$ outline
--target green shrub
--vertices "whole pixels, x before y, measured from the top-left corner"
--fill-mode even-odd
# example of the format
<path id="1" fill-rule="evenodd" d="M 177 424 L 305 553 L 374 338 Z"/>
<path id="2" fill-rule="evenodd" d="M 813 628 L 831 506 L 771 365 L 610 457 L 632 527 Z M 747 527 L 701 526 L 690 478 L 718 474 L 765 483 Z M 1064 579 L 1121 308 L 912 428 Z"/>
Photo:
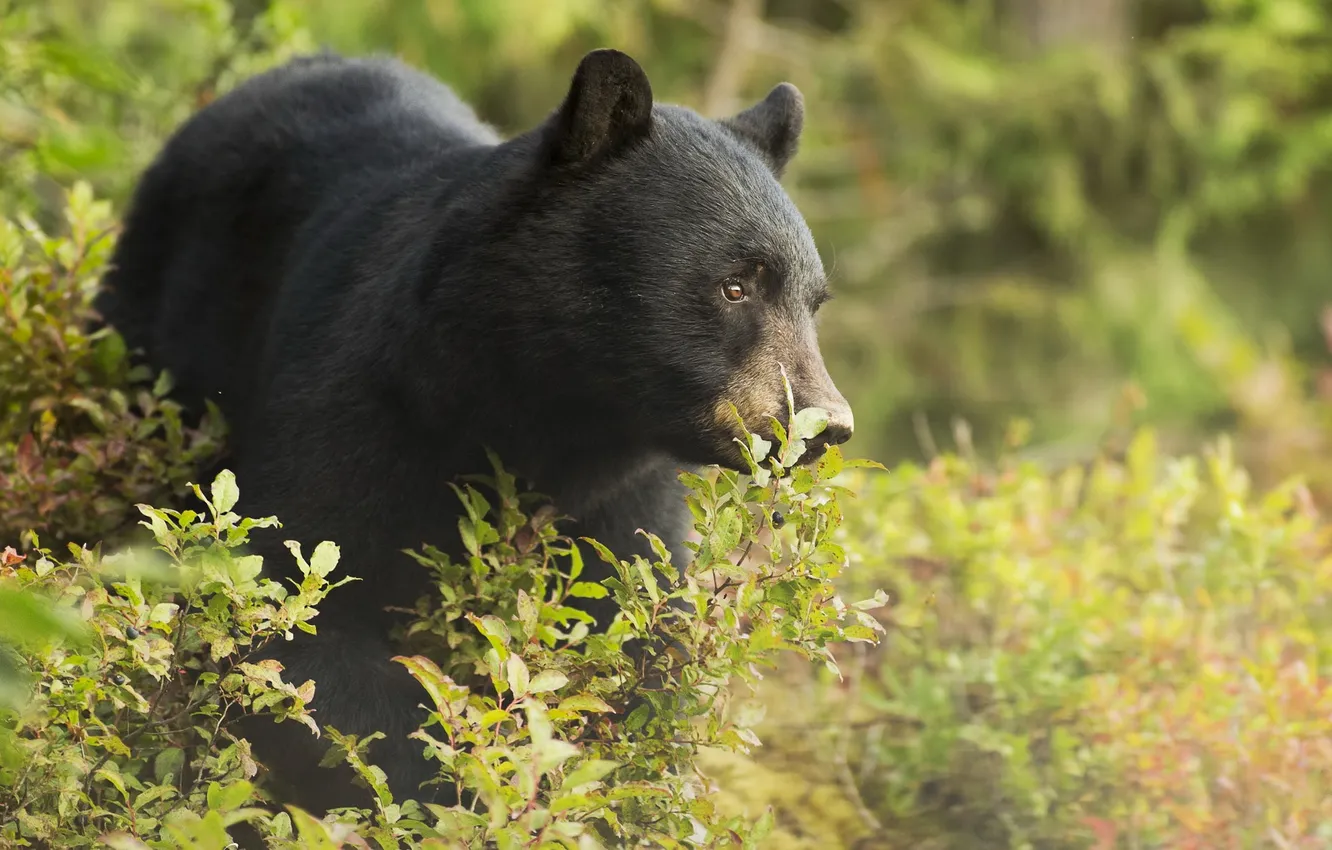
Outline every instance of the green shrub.
<path id="1" fill-rule="evenodd" d="M 32 698 L 8 707 L 0 730 L 0 838 L 86 847 L 105 839 L 117 847 L 225 847 L 228 825 L 252 820 L 274 847 L 314 847 L 355 834 L 385 846 L 752 846 L 769 825 L 716 816 L 692 762 L 702 746 L 746 750 L 759 742 L 749 727 L 756 715 L 731 712 L 729 687 L 753 681 L 781 649 L 836 666 L 830 646 L 844 640 L 875 641 L 878 624 L 867 613 L 881 598 L 847 607 L 831 587 L 847 555 L 830 539 L 840 519 L 836 487 L 824 480 L 844 466 L 835 448 L 818 467 L 777 478 L 778 460 L 754 467 L 756 485 L 731 472 L 689 479 L 700 538 L 694 563 L 681 571 L 658 544 L 659 561 L 621 561 L 597 545 L 617 574 L 603 583 L 580 581 L 581 562 L 551 515 L 525 516 L 514 480 L 496 468 L 494 509 L 475 484 L 458 491 L 469 515 L 460 522 L 469 557 L 457 563 L 435 551 L 419 558 L 437 573 L 444 595 L 413 635 L 446 660 L 419 654 L 398 658 L 423 685 L 435 715 L 417 736 L 440 767 L 440 777 L 477 802 L 448 808 L 393 800 L 378 768 L 365 762 L 362 742 L 324 728 L 378 798 L 374 812 L 347 810 L 324 824 L 294 809 L 275 816 L 264 811 L 247 742 L 229 730 L 241 710 L 259 711 L 317 726 L 305 708 L 317 695 L 317 682 L 285 683 L 279 665 L 246 661 L 252 650 L 297 628 L 308 631 L 337 560 L 336 546 L 321 542 L 308 563 L 290 543 L 306 578 L 294 592 L 260 575 L 261 559 L 236 553 L 251 528 L 275 521 L 243 519 L 230 511 L 239 491 L 225 471 L 213 484 L 208 517 L 140 506 L 166 565 L 130 553 L 107 558 L 74 546 L 66 563 L 44 550 L 32 566 L 11 550 L 0 585 L 0 601 L 21 625 L 33 598 L 51 602 L 46 615 L 77 611 L 75 634 L 62 640 L 11 634 L 13 666 L 36 687 Z M 623 607 L 609 633 L 593 636 L 568 599 L 609 593 Z M 822 423 L 805 416 L 775 454 L 791 458 Z M 673 651 L 644 654 L 636 667 L 623 650 L 626 640 L 662 637 Z M 778 512 L 786 521 L 763 542 L 755 539 Z M 647 704 L 624 711 L 648 681 Z M 572 554 L 568 575 L 553 559 Z M 742 545 L 750 556 L 739 565 L 734 554 Z"/>
<path id="2" fill-rule="evenodd" d="M 1200 457 L 1164 458 L 1150 432 L 1142 432 L 1124 456 L 1054 472 L 1021 462 L 991 470 L 967 457 L 950 456 L 853 481 L 864 509 L 849 511 L 839 539 L 853 558 L 847 581 L 884 583 L 893 603 L 881 613 L 888 633 L 881 645 L 844 664 L 847 682 L 821 681 L 795 668 L 759 691 L 774 711 L 758 731 L 769 745 L 754 755 L 761 769 L 799 787 L 801 775 L 840 789 L 840 807 L 856 813 L 843 846 L 867 834 L 893 847 L 970 848 L 1324 848 L 1332 838 L 1331 682 L 1327 676 L 1332 640 L 1332 535 L 1299 482 L 1255 493 L 1224 441 Z M 760 782 L 729 807 L 778 802 L 780 822 L 798 825 L 809 813 L 780 809 L 802 796 L 789 787 L 765 788 Z M 800 846 L 804 830 L 790 826 L 771 846 Z M 733 757 L 722 782 L 745 775 Z"/>
<path id="3" fill-rule="evenodd" d="M 182 423 L 179 407 L 163 397 L 170 384 L 164 379 L 150 389 L 145 386 L 150 373 L 130 367 L 122 341 L 107 330 L 93 331 L 91 302 L 114 242 L 114 226 L 108 203 L 95 201 L 87 184 L 78 184 L 67 196 L 65 236 L 47 235 L 29 218 L 0 222 L 0 540 L 17 545 L 29 530 L 60 542 L 99 540 L 125 523 L 135 503 L 149 503 L 182 491 L 190 475 L 218 449 L 223 427 L 219 418 L 209 415 L 195 428 Z"/>
<path id="4" fill-rule="evenodd" d="M 250 781 L 258 771 L 247 742 L 230 734 L 229 725 L 242 709 L 295 720 L 316 728 L 305 708 L 315 690 L 310 681 L 295 687 L 280 680 L 280 665 L 245 661 L 247 650 L 299 628 L 310 632 L 316 604 L 333 588 L 324 578 L 337 563 L 337 548 L 327 542 L 316 548 L 308 565 L 294 549 L 305 578 L 297 588 L 259 577 L 261 559 L 233 554 L 252 528 L 273 525 L 273 520 L 242 519 L 229 511 L 238 494 L 233 477 L 225 472 L 214 482 L 206 516 L 139 507 L 158 544 L 157 558 L 129 555 L 103 557 L 96 551 L 70 545 L 71 561 L 59 561 L 46 549 L 24 558 L 8 548 L 0 578 L 0 637 L 8 643 L 8 704 L 0 707 L 0 841 L 13 846 L 96 847 L 102 834 L 114 830 L 169 841 L 162 846 L 206 846 L 230 824 L 249 815 L 241 806 L 254 800 Z M 43 627 L 43 619 L 65 625 L 64 635 Z"/>

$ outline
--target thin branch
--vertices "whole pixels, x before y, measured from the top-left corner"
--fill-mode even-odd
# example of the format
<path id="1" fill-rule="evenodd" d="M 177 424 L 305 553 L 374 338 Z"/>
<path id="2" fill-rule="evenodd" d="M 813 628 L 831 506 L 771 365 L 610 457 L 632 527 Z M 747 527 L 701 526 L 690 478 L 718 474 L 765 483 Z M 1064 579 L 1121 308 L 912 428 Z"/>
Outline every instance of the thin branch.
<path id="1" fill-rule="evenodd" d="M 839 782 L 863 823 L 869 829 L 876 833 L 881 833 L 885 830 L 883 824 L 867 806 L 860 792 L 849 763 L 848 752 L 852 736 L 850 732 L 851 722 L 851 713 L 859 698 L 860 683 L 865 675 L 868 655 L 867 648 L 861 644 L 857 644 L 855 649 L 856 657 L 856 668 L 851 678 L 851 687 L 845 702 L 845 709 L 840 726 L 834 757 L 834 763 Z"/>
<path id="2" fill-rule="evenodd" d="M 730 112 L 739 95 L 753 52 L 757 27 L 761 22 L 761 0 L 732 0 L 718 47 L 716 62 L 704 88 L 702 110 L 705 115 L 716 116 Z"/>

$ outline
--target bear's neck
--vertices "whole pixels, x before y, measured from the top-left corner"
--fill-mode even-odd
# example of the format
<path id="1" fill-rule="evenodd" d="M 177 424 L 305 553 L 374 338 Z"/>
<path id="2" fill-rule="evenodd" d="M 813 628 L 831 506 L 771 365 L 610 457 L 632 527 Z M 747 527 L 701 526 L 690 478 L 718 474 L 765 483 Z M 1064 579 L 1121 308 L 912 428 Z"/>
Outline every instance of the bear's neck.
<path id="1" fill-rule="evenodd" d="M 506 371 L 472 361 L 472 366 L 438 370 L 423 368 L 429 361 L 417 360 L 415 367 L 405 363 L 396 381 L 385 381 L 382 372 L 374 385 L 379 421 L 397 421 L 402 427 L 399 438 L 428 450 L 436 459 L 436 468 L 448 476 L 491 473 L 486 448 L 495 453 L 506 470 L 533 483 L 536 489 L 562 504 L 574 495 L 598 492 L 651 466 L 673 463 L 670 458 L 650 444 L 623 414 L 591 396 L 591 390 L 578 381 L 520 380 L 498 382 L 491 377 Z M 455 363 L 467 362 L 459 351 Z M 432 372 L 433 382 L 423 379 Z"/>

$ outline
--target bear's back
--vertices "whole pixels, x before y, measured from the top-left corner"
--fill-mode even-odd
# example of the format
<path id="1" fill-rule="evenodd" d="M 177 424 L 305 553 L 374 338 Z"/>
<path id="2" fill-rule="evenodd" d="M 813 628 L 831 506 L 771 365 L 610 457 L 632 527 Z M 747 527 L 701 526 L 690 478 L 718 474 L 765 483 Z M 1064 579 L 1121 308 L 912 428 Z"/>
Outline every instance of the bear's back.
<path id="1" fill-rule="evenodd" d="M 141 180 L 97 308 L 133 348 L 143 349 L 151 363 L 174 373 L 178 399 L 197 412 L 206 398 L 219 403 L 233 424 L 244 419 L 270 308 L 304 229 L 326 214 L 395 185 L 421 184 L 423 174 L 447 171 L 449 152 L 499 143 L 500 137 L 444 84 L 389 57 L 350 58 L 321 54 L 300 58 L 249 79 L 191 117 L 175 133 Z"/>
<path id="2" fill-rule="evenodd" d="M 193 118 L 172 141 L 168 149 L 179 146 L 231 156 L 236 167 L 252 166 L 256 152 L 302 154 L 327 168 L 352 166 L 361 171 L 378 166 L 398 170 L 414 156 L 435 156 L 454 147 L 494 144 L 501 140 L 449 87 L 432 77 L 388 57 L 343 58 L 329 53 L 297 59 L 245 82 Z"/>

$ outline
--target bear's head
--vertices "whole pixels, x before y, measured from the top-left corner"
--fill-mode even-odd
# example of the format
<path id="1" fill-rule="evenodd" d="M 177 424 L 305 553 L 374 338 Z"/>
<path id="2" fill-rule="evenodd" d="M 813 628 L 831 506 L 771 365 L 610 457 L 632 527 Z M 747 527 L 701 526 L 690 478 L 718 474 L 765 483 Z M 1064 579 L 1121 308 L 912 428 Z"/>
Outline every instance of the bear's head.
<path id="1" fill-rule="evenodd" d="M 748 429 L 771 437 L 773 419 L 786 423 L 788 404 L 781 375 L 789 379 L 796 408 L 819 407 L 829 412 L 829 423 L 805 457 L 816 458 L 827 444 L 845 442 L 853 431 L 852 411 L 826 370 L 816 335 L 816 313 L 830 296 L 824 268 L 806 223 L 778 181 L 795 152 L 802 129 L 804 109 L 801 93 L 788 82 L 775 86 L 763 100 L 731 117 L 713 121 L 685 108 L 655 103 L 648 78 L 633 58 L 615 50 L 597 50 L 583 57 L 563 104 L 535 132 L 538 163 L 580 255 L 580 285 L 597 334 L 598 375 L 613 375 L 623 402 L 632 409 L 636 426 L 681 461 L 743 468 L 736 411 Z"/>

